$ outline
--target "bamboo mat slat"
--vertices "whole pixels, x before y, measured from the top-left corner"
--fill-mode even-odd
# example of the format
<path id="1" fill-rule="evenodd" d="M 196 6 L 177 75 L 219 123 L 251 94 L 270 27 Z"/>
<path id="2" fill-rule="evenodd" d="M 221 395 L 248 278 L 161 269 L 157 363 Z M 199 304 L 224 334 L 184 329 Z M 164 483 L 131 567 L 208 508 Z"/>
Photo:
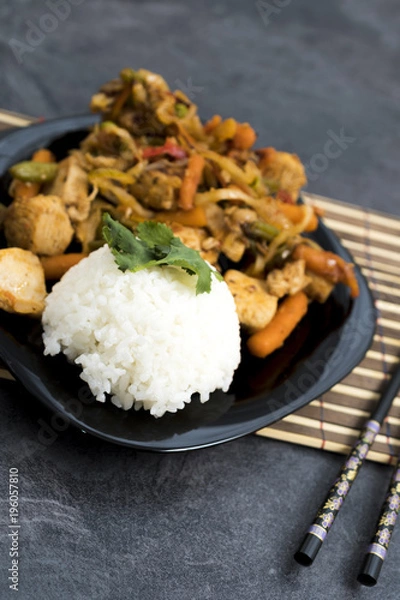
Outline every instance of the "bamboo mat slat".
<path id="1" fill-rule="evenodd" d="M 324 223 L 338 235 L 344 247 L 348 249 L 369 283 L 378 313 L 377 327 L 371 347 L 359 365 L 345 378 L 320 398 L 316 399 L 306 406 L 278 422 L 257 432 L 261 436 L 343 454 L 348 453 L 365 421 L 374 409 L 387 378 L 400 361 L 400 218 L 365 209 L 312 194 L 304 194 L 304 200 L 325 210 Z M 380 432 L 368 456 L 370 460 L 383 463 L 392 463 L 400 450 L 400 396 L 397 396 Z"/>
<path id="2" fill-rule="evenodd" d="M 368 281 L 378 310 L 378 325 L 372 344 L 364 359 L 350 374 L 320 398 L 316 399 L 306 406 L 276 423 L 257 432 L 259 436 L 338 453 L 346 454 L 354 443 L 365 420 L 372 411 L 379 398 L 387 377 L 399 362 L 400 352 L 400 218 L 312 194 L 303 194 L 305 201 L 317 205 L 325 211 L 324 222 L 335 232 L 352 255 Z M 396 396 L 389 414 L 368 456 L 369 460 L 390 464 L 400 450 L 400 396 Z M 0 109 L 0 130 L 27 125 L 37 120 Z M 13 379 L 7 370 L 0 367 L 0 379 Z"/>

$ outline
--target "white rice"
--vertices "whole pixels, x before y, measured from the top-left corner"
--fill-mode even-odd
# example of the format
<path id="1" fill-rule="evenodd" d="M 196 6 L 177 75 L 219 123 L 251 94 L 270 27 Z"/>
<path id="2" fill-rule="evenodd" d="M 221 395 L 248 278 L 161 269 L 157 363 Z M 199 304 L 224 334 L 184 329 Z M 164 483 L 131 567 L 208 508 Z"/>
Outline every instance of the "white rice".
<path id="1" fill-rule="evenodd" d="M 240 346 L 239 323 L 233 298 L 226 284 L 213 276 L 211 293 L 194 294 L 197 278 L 175 267 L 154 267 L 134 273 L 119 271 L 108 246 L 104 246 L 70 269 L 47 297 L 43 319 L 45 355 L 54 355 L 63 352 L 69 360 L 82 367 L 81 378 L 86 381 L 97 400 L 104 403 L 107 393 L 115 405 L 126 410 L 143 407 L 156 417 L 182 409 L 195 392 L 199 392 L 201 402 L 208 401 L 211 392 L 217 389 L 227 391 L 240 360 Z"/>

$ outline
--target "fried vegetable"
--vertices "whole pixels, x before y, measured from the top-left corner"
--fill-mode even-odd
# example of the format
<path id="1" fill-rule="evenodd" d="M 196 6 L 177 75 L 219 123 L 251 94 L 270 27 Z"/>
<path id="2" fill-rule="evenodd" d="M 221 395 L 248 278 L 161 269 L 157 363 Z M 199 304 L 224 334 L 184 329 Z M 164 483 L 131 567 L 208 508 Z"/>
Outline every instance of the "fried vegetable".
<path id="1" fill-rule="evenodd" d="M 29 178 L 38 178 L 35 182 L 13 179 L 9 193 L 28 204 L 24 209 L 17 203 L 7 211 L 6 228 L 9 243 L 19 243 L 40 253 L 55 254 L 54 260 L 44 259 L 47 271 L 54 266 L 53 276 L 59 275 L 64 267 L 75 260 L 74 255 L 58 256 L 70 239 L 72 223 L 75 243 L 84 255 L 102 245 L 101 226 L 105 212 L 132 233 L 117 234 L 117 224 L 108 225 L 116 258 L 124 268 L 142 269 L 147 264 L 163 264 L 171 262 L 189 270 L 191 259 L 199 270 L 200 291 L 207 290 L 210 274 L 196 262 L 204 258 L 219 271 L 226 267 L 227 261 L 238 265 L 228 273 L 241 314 L 242 324 L 252 333 L 265 326 L 275 313 L 279 301 L 303 291 L 309 299 L 324 302 L 338 281 L 348 286 L 353 297 L 358 295 L 358 286 L 352 265 L 322 250 L 302 233 L 317 229 L 320 211 L 308 205 L 296 205 L 301 187 L 306 183 L 305 169 L 297 155 L 270 148 L 253 149 L 257 136 L 250 124 L 215 115 L 203 125 L 197 114 L 197 107 L 183 90 L 171 91 L 166 81 L 159 75 L 143 69 L 135 70 L 128 68 L 121 71 L 119 77 L 104 84 L 92 100 L 92 110 L 102 113 L 102 122 L 94 126 L 78 148 L 72 149 L 68 157 L 56 164 L 52 153 L 42 149 L 28 161 Z M 46 223 L 39 226 L 32 213 L 32 206 L 44 220 L 44 202 L 36 200 L 40 194 L 61 199 L 68 217 L 61 229 L 59 245 L 48 216 Z M 14 165 L 13 169 L 20 176 L 26 177 L 26 166 Z M 47 169 L 58 171 L 53 178 L 41 174 Z M 138 254 L 132 257 L 127 250 L 132 246 Z M 186 256 L 181 241 L 193 255 Z M 19 218 L 12 222 L 13 212 Z"/>
<path id="2" fill-rule="evenodd" d="M 154 220 L 167 223 L 175 222 L 188 227 L 206 227 L 208 223 L 206 214 L 204 208 L 200 206 L 196 206 L 193 208 L 188 210 L 166 211 L 162 211 L 155 213 Z"/>
<path id="3" fill-rule="evenodd" d="M 304 205 L 299 205 L 286 203 L 278 200 L 277 203 L 279 209 L 289 218 L 292 223 L 297 224 L 301 222 L 304 218 L 306 213 L 306 209 Z M 304 229 L 305 232 L 310 232 L 316 230 L 318 226 L 318 220 L 317 216 L 314 211 L 309 211 L 309 221 L 305 224 Z"/>
<path id="4" fill-rule="evenodd" d="M 222 120 L 221 116 L 219 115 L 214 115 L 211 119 L 204 124 L 203 128 L 205 133 L 207 134 L 211 134 L 221 122 Z"/>
<path id="5" fill-rule="evenodd" d="M 177 200 L 182 181 L 179 176 L 167 174 L 162 170 L 155 169 L 153 170 L 145 171 L 130 188 L 132 192 L 138 200 L 139 207 L 135 209 L 132 207 L 136 212 L 148 218 L 154 214 L 150 210 L 174 210 L 177 206 Z"/>
<path id="6" fill-rule="evenodd" d="M 67 254 L 61 254 L 53 256 L 45 256 L 41 257 L 40 261 L 44 271 L 45 278 L 49 280 L 58 280 L 73 266 L 88 255 L 85 253 L 69 253 Z"/>
<path id="7" fill-rule="evenodd" d="M 205 162 L 203 156 L 194 153 L 189 159 L 180 190 L 178 204 L 179 207 L 184 210 L 189 210 L 193 208 L 194 204 L 194 198 L 201 179 Z"/>
<path id="8" fill-rule="evenodd" d="M 259 238 L 263 239 L 267 241 L 271 241 L 278 235 L 280 230 L 276 227 L 268 223 L 261 221 L 254 221 L 247 225 L 246 229 L 250 235 Z"/>
<path id="9" fill-rule="evenodd" d="M 247 123 L 243 123 L 237 125 L 236 131 L 233 137 L 233 147 L 242 150 L 246 150 L 252 147 L 256 140 L 257 136 L 253 128 Z"/>
<path id="10" fill-rule="evenodd" d="M 300 244 L 293 250 L 293 259 L 304 259 L 307 269 L 325 278 L 329 281 L 335 284 L 340 282 L 348 285 L 350 289 L 351 297 L 356 298 L 359 294 L 359 286 L 353 269 L 353 265 L 345 262 L 342 258 L 331 252 L 316 249 L 304 244 Z"/>
<path id="11" fill-rule="evenodd" d="M 308 306 L 308 300 L 306 295 L 301 290 L 294 295 L 286 297 L 280 305 L 274 317 L 269 324 L 249 337 L 247 345 L 251 354 L 260 358 L 264 358 L 282 346 L 287 337 L 290 335 L 306 313 Z"/>
<path id="12" fill-rule="evenodd" d="M 184 148 L 180 147 L 169 138 L 168 137 L 164 145 L 144 148 L 142 153 L 144 159 L 156 157 L 162 155 L 168 155 L 176 159 L 186 158 L 187 154 Z"/>
<path id="13" fill-rule="evenodd" d="M 293 201 L 297 201 L 300 189 L 305 185 L 307 181 L 304 167 L 297 155 L 278 151 L 273 148 L 269 147 L 256 151 L 260 158 L 259 163 L 259 167 L 264 178 L 275 185 L 277 189 L 287 191 Z"/>
<path id="14" fill-rule="evenodd" d="M 27 200 L 39 194 L 42 183 L 24 182 L 20 180 L 14 179 L 10 187 L 10 195 L 15 199 Z M 34 153 L 31 160 L 34 162 L 51 163 L 55 163 L 55 157 L 52 152 L 47 149 L 41 148 Z"/>
<path id="15" fill-rule="evenodd" d="M 188 113 L 188 107 L 184 104 L 181 102 L 176 102 L 174 110 L 175 110 L 175 114 L 180 118 L 184 118 Z"/>
<path id="16" fill-rule="evenodd" d="M 24 182 L 35 183 L 43 183 L 52 181 L 56 176 L 58 169 L 58 165 L 54 163 L 37 162 L 33 161 L 24 161 L 16 164 L 10 167 L 9 171 L 12 177 Z"/>

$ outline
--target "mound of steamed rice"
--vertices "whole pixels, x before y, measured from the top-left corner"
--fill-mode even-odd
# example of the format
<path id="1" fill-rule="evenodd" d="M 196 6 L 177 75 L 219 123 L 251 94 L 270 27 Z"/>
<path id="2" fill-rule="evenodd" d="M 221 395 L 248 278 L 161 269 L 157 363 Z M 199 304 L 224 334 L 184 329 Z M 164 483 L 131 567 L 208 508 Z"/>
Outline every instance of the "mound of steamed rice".
<path id="1" fill-rule="evenodd" d="M 212 288 L 210 293 L 195 294 L 197 276 L 191 276 L 181 269 L 167 266 L 150 268 L 134 273 L 119 270 L 108 246 L 104 246 L 70 269 L 55 286 L 47 298 L 42 320 L 45 354 L 54 355 L 63 352 L 69 360 L 82 367 L 81 378 L 87 383 L 98 401 L 104 402 L 108 393 L 113 403 L 126 410 L 143 407 L 156 417 L 182 409 L 195 392 L 199 393 L 201 402 L 208 401 L 211 392 L 217 389 L 227 391 L 240 360 L 240 345 L 239 324 L 233 298 L 226 284 L 212 276 Z"/>

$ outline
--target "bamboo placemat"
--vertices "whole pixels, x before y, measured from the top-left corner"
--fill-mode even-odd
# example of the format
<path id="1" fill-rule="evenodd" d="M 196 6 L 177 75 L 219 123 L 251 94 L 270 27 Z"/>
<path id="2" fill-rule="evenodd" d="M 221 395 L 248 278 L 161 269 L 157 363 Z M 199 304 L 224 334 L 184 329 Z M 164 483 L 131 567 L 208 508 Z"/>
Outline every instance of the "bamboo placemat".
<path id="1" fill-rule="evenodd" d="M 377 327 L 372 344 L 364 359 L 348 376 L 321 397 L 269 427 L 257 431 L 258 435 L 339 453 L 348 453 L 365 421 L 374 408 L 387 378 L 399 362 L 400 350 L 400 219 L 374 211 L 361 208 L 312 194 L 304 194 L 305 200 L 313 203 L 324 210 L 324 223 L 340 237 L 344 247 L 348 249 L 368 280 L 378 313 Z M 372 460 L 389 464 L 400 451 L 400 397 L 397 395 L 389 414 L 367 457 Z"/>
<path id="2" fill-rule="evenodd" d="M 257 432 L 261 436 L 340 453 L 347 453 L 357 438 L 365 420 L 373 410 L 386 379 L 399 361 L 400 351 L 400 219 L 381 213 L 312 194 L 304 194 L 303 199 L 317 205 L 325 211 L 324 221 L 340 238 L 343 244 L 350 252 L 368 280 L 378 312 L 378 323 L 372 345 L 362 362 L 343 380 L 321 397 L 276 423 Z M 387 419 L 368 456 L 370 460 L 389 464 L 400 451 L 400 397 L 397 396 Z M 0 130 L 27 125 L 35 121 L 28 117 L 0 109 Z M 0 369 L 0 378 L 13 378 L 5 369 Z"/>

